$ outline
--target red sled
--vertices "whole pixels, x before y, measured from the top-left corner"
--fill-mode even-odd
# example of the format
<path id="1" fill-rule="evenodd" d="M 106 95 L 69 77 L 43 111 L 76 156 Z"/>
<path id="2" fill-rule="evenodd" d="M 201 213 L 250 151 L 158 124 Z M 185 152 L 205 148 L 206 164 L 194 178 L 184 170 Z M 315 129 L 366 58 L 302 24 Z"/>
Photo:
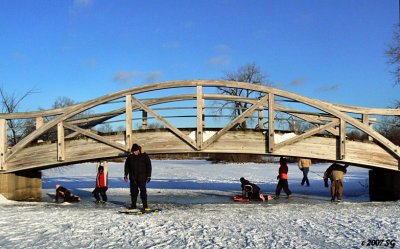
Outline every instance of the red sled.
<path id="1" fill-rule="evenodd" d="M 233 200 L 239 202 L 250 202 L 250 199 L 248 198 L 243 197 L 239 195 L 237 195 L 233 197 Z M 272 200 L 273 199 L 271 195 L 264 195 L 260 195 L 260 198 L 259 201 L 263 201 L 263 202 Z M 255 201 L 258 199 L 253 199 L 253 201 Z M 262 199 L 261 197 L 262 196 Z"/>
<path id="2" fill-rule="evenodd" d="M 245 198 L 239 195 L 237 195 L 233 197 L 233 200 L 239 202 L 248 202 L 251 200 L 249 198 Z"/>

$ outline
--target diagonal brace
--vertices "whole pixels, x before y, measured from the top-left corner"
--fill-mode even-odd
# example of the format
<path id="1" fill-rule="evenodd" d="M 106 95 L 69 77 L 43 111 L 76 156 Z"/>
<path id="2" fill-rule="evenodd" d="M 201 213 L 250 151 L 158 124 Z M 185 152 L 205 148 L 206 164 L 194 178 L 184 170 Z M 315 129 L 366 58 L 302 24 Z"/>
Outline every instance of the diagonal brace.
<path id="1" fill-rule="evenodd" d="M 253 114 L 260 106 L 264 105 L 265 102 L 268 101 L 268 95 L 265 95 L 265 96 L 256 102 L 248 109 L 240 115 L 238 116 L 234 119 L 222 129 L 220 130 L 211 137 L 206 141 L 203 144 L 202 150 L 203 149 L 204 149 L 213 143 L 238 123 L 242 123 L 245 119 Z"/>
<path id="2" fill-rule="evenodd" d="M 151 114 L 153 117 L 157 119 L 163 124 L 171 130 L 177 136 L 181 139 L 183 140 L 195 149 L 198 150 L 199 150 L 195 141 L 194 141 L 188 136 L 182 132 L 177 128 L 170 123 L 165 119 L 155 112 L 145 104 L 143 103 L 133 96 L 132 97 L 133 101 L 135 101 L 135 103 L 147 112 Z"/>
<path id="3" fill-rule="evenodd" d="M 124 152 L 126 152 L 126 150 L 125 146 L 119 144 L 104 138 L 104 137 L 101 136 L 93 133 L 74 125 L 69 124 L 65 122 L 63 124 L 65 128 L 81 133 L 81 134 L 91 138 L 95 140 L 110 146 L 120 150 Z"/>
<path id="4" fill-rule="evenodd" d="M 277 144 L 275 144 L 275 149 L 278 149 L 287 145 L 289 145 L 295 143 L 299 141 L 307 138 L 314 135 L 338 125 L 339 124 L 339 120 L 335 120 L 331 122 L 322 126 L 313 128 L 304 133 L 300 135 L 281 142 Z"/>

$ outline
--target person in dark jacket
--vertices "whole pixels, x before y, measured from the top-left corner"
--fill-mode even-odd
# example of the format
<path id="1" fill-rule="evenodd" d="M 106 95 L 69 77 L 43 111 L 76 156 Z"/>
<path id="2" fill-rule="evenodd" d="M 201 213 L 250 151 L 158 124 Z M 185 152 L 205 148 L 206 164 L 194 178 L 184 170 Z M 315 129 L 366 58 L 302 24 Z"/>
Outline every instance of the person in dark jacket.
<path id="1" fill-rule="evenodd" d="M 76 196 L 72 194 L 71 193 L 68 189 L 58 184 L 56 186 L 56 191 L 55 202 L 59 202 L 60 197 L 63 198 L 64 202 L 78 202 L 80 201 L 80 197 Z"/>
<path id="2" fill-rule="evenodd" d="M 264 201 L 265 201 L 265 196 L 264 198 L 263 194 L 260 194 L 260 188 L 255 184 L 250 182 L 243 177 L 240 178 L 240 179 L 242 191 L 242 197 L 245 198 L 254 199 L 258 199 Z"/>
<path id="3" fill-rule="evenodd" d="M 275 191 L 276 198 L 279 198 L 281 190 L 283 189 L 287 196 L 288 197 L 290 197 L 292 193 L 291 192 L 288 185 L 288 172 L 287 159 L 283 157 L 280 158 L 280 163 L 279 174 L 277 177 L 278 181 L 279 179 L 276 189 L 276 193 Z"/>
<path id="4" fill-rule="evenodd" d="M 131 151 L 132 152 L 127 158 L 125 162 L 124 179 L 127 183 L 129 177 L 130 184 L 131 202 L 131 209 L 135 209 L 137 208 L 136 204 L 138 195 L 140 189 L 140 196 L 143 205 L 143 209 L 148 209 L 147 197 L 146 184 L 150 182 L 152 170 L 151 161 L 149 157 L 146 153 L 141 151 L 141 147 L 137 144 L 133 144 Z"/>
<path id="5" fill-rule="evenodd" d="M 106 191 L 108 190 L 107 181 L 107 177 L 108 179 L 107 173 L 104 172 L 104 168 L 101 164 L 98 168 L 98 172 L 96 178 L 96 186 L 92 193 L 94 196 L 96 200 L 96 204 L 100 202 L 100 195 L 103 202 L 107 202 L 107 198 Z"/>

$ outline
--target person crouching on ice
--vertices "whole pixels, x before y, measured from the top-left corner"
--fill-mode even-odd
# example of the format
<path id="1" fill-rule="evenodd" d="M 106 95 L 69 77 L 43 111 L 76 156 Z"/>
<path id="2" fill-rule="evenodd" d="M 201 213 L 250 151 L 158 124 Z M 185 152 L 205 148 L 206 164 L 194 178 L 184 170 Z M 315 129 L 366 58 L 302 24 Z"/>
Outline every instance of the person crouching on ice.
<path id="1" fill-rule="evenodd" d="M 96 187 L 93 191 L 92 193 L 94 196 L 96 200 L 96 204 L 100 202 L 100 195 L 103 202 L 107 202 L 107 198 L 106 191 L 108 190 L 107 181 L 107 174 L 104 173 L 104 168 L 101 164 L 98 168 L 98 172 L 96 178 Z"/>
<path id="2" fill-rule="evenodd" d="M 131 204 L 130 208 L 135 209 L 137 208 L 136 204 L 138 195 L 140 189 L 140 196 L 143 205 L 143 209 L 148 209 L 147 197 L 146 184 L 150 182 L 151 178 L 152 168 L 151 161 L 149 157 L 146 153 L 141 151 L 141 147 L 137 144 L 133 144 L 131 151 L 132 152 L 127 158 L 125 162 L 124 175 L 124 179 L 126 183 L 129 176 L 130 186 L 131 200 Z"/>
<path id="3" fill-rule="evenodd" d="M 59 199 L 60 197 L 63 198 L 64 202 L 78 202 L 80 201 L 80 197 L 76 196 L 72 194 L 71 193 L 68 189 L 58 184 L 56 186 L 56 191 L 55 202 L 59 203 Z"/>
<path id="4" fill-rule="evenodd" d="M 265 198 L 263 194 L 260 194 L 260 188 L 255 184 L 250 182 L 243 177 L 240 178 L 240 179 L 242 191 L 242 197 L 245 198 L 259 200 L 265 201 Z"/>

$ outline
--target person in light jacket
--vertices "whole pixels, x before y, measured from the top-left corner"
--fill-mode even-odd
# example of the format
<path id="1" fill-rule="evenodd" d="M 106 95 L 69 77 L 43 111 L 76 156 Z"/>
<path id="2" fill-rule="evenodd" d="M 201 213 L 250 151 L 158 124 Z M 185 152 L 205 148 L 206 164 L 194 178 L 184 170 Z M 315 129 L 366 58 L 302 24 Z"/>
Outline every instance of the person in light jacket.
<path id="1" fill-rule="evenodd" d="M 344 176 L 347 172 L 347 167 L 350 165 L 346 164 L 343 166 L 337 163 L 333 163 L 324 173 L 323 180 L 324 178 L 325 187 L 329 187 L 328 182 L 328 177 L 331 181 L 331 190 L 330 188 L 331 199 L 332 203 L 337 197 L 337 201 L 340 202 L 342 201 L 343 187 L 343 182 Z"/>
<path id="2" fill-rule="evenodd" d="M 306 182 L 307 186 L 310 186 L 310 183 L 308 177 L 309 168 L 311 167 L 312 163 L 310 159 L 307 159 L 301 158 L 298 163 L 299 170 L 300 169 L 303 173 L 303 177 L 301 183 L 302 187 Z"/>

